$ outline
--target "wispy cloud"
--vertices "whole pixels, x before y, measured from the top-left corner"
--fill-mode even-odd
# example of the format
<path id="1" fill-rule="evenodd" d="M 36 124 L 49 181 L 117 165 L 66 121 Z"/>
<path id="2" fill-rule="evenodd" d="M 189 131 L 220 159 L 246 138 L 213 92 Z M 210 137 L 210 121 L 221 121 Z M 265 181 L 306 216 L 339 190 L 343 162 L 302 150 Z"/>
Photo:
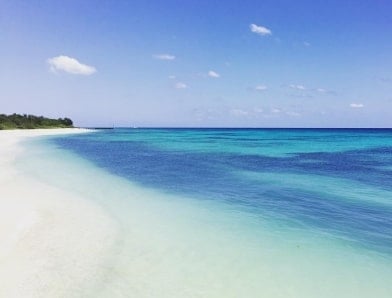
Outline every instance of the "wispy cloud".
<path id="1" fill-rule="evenodd" d="M 282 110 L 278 108 L 273 108 L 272 107 L 271 112 L 276 114 L 281 112 Z"/>
<path id="2" fill-rule="evenodd" d="M 176 57 L 174 55 L 168 54 L 157 54 L 153 55 L 153 58 L 160 60 L 175 60 Z"/>
<path id="3" fill-rule="evenodd" d="M 239 116 L 246 116 L 250 113 L 249 112 L 241 109 L 231 109 L 230 111 L 230 115 L 231 114 L 238 117 Z"/>
<path id="4" fill-rule="evenodd" d="M 255 24 L 251 24 L 249 27 L 251 31 L 252 32 L 261 35 L 261 36 L 272 35 L 272 34 L 271 30 L 263 26 L 259 26 Z"/>
<path id="5" fill-rule="evenodd" d="M 254 112 L 257 113 L 262 113 L 265 111 L 261 108 L 254 108 Z"/>
<path id="6" fill-rule="evenodd" d="M 268 89 L 268 87 L 264 85 L 257 85 L 255 88 L 256 91 L 264 91 Z"/>
<path id="7" fill-rule="evenodd" d="M 169 75 L 168 78 L 171 79 L 175 79 L 177 77 L 174 75 Z"/>
<path id="8" fill-rule="evenodd" d="M 306 90 L 306 87 L 302 85 L 290 84 L 289 87 L 293 89 L 300 90 Z"/>
<path id="9" fill-rule="evenodd" d="M 175 84 L 175 88 L 178 89 L 185 89 L 189 87 L 184 83 L 180 82 L 178 82 Z"/>
<path id="10" fill-rule="evenodd" d="M 310 88 L 307 86 L 300 84 L 289 84 L 288 87 L 297 91 L 289 95 L 289 96 L 293 97 L 310 98 L 328 95 L 332 96 L 333 95 L 337 95 L 337 92 L 335 91 L 323 88 Z"/>
<path id="11" fill-rule="evenodd" d="M 350 106 L 352 108 L 362 108 L 365 106 L 361 103 L 351 103 Z"/>
<path id="12" fill-rule="evenodd" d="M 215 119 L 216 116 L 220 114 L 221 113 L 213 109 L 209 108 L 199 107 L 201 108 L 196 108 L 192 110 L 192 113 L 198 122 L 199 121 L 211 120 Z"/>
<path id="13" fill-rule="evenodd" d="M 301 114 L 297 112 L 292 111 L 288 111 L 287 110 L 286 115 L 295 117 L 299 117 Z"/>
<path id="14" fill-rule="evenodd" d="M 313 97 L 323 95 L 337 95 L 337 92 L 329 89 L 319 87 L 317 88 L 306 86 L 302 84 L 292 84 L 288 85 L 283 85 L 281 86 L 285 88 L 287 87 L 291 89 L 298 91 L 294 93 L 289 96 L 298 97 Z"/>
<path id="15" fill-rule="evenodd" d="M 214 78 L 219 78 L 220 76 L 221 75 L 216 72 L 211 70 L 208 72 L 208 76 Z"/>
<path id="16" fill-rule="evenodd" d="M 392 82 L 392 78 L 388 77 L 376 77 L 376 79 L 377 79 L 381 82 L 386 83 L 390 83 Z"/>
<path id="17" fill-rule="evenodd" d="M 303 41 L 304 46 L 308 47 L 312 45 L 310 43 L 305 41 L 304 43 Z"/>
<path id="18" fill-rule="evenodd" d="M 64 55 L 59 56 L 47 59 L 47 63 L 49 64 L 50 68 L 51 71 L 55 72 L 59 71 L 63 71 L 71 74 L 84 75 L 90 75 L 96 72 L 96 68 L 95 67 L 80 63 L 77 59 L 69 57 Z"/>

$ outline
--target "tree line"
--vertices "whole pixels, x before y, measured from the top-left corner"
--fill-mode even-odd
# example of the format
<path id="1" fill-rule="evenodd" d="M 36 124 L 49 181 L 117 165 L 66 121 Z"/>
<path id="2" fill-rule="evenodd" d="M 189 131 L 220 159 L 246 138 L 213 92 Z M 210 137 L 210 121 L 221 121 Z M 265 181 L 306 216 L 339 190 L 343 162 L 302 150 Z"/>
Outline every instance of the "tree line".
<path id="1" fill-rule="evenodd" d="M 39 116 L 24 114 L 23 115 L 14 113 L 15 114 L 8 115 L 4 114 L 0 114 L 0 130 L 7 129 L 24 129 L 47 128 L 68 128 L 73 127 L 73 121 L 68 118 L 62 118 L 54 119 L 48 118 L 41 116 Z"/>

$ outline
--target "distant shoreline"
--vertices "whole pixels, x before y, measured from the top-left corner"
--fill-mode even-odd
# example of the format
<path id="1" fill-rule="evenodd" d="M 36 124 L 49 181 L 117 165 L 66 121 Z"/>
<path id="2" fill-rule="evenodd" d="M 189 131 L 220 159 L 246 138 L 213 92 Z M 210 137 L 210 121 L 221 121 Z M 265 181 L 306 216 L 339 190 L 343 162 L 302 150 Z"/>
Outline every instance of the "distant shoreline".
<path id="1" fill-rule="evenodd" d="M 336 128 L 330 127 L 332 128 L 308 127 L 184 127 L 162 126 L 153 126 L 143 127 L 144 126 L 137 127 L 130 127 L 122 126 L 106 127 L 80 127 L 87 129 L 95 129 L 99 130 L 102 129 L 106 130 L 119 129 L 170 129 L 187 130 L 185 129 L 192 130 L 233 130 L 343 130 L 392 130 L 392 127 L 370 127 L 352 128 L 348 127 L 346 128 L 340 127 Z"/>
<path id="2" fill-rule="evenodd" d="M 73 122 L 70 118 L 64 117 L 66 118 L 59 118 L 55 119 L 42 116 L 38 116 L 29 114 L 18 114 L 14 113 L 9 115 L 5 114 L 0 114 L 0 130 L 15 129 L 35 129 L 40 128 L 44 129 L 51 128 L 74 128 Z"/>

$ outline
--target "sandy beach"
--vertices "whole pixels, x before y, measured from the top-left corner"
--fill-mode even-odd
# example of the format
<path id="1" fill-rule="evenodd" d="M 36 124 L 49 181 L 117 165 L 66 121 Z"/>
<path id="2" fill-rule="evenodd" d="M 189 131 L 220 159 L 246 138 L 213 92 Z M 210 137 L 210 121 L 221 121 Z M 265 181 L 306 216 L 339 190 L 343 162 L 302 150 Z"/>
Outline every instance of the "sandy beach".
<path id="1" fill-rule="evenodd" d="M 0 131 L 0 281 L 0 297 L 81 297 L 88 295 L 89 291 L 97 287 L 104 274 L 102 270 L 97 270 L 105 260 L 106 251 L 113 245 L 115 232 L 115 224 L 105 213 L 103 209 L 75 194 L 59 189 L 30 177 L 14 166 L 24 148 L 20 143 L 28 138 L 56 134 L 83 133 L 89 131 L 82 129 L 52 129 L 48 130 L 22 130 Z"/>

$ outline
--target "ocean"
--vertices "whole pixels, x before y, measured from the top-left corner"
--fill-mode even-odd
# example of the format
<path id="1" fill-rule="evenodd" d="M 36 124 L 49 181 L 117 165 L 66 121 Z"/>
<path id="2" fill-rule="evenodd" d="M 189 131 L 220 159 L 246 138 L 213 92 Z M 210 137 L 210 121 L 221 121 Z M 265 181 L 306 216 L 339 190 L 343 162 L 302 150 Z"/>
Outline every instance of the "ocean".
<path id="1" fill-rule="evenodd" d="M 148 128 L 126 129 L 119 128 L 82 134 L 40 138 L 31 142 L 31 149 L 20 162 L 20 167 L 37 178 L 61 188 L 71 190 L 102 207 L 117 224 L 116 240 L 101 267 L 101 282 L 90 291 L 94 297 L 392 297 L 392 129 L 184 129 Z"/>

